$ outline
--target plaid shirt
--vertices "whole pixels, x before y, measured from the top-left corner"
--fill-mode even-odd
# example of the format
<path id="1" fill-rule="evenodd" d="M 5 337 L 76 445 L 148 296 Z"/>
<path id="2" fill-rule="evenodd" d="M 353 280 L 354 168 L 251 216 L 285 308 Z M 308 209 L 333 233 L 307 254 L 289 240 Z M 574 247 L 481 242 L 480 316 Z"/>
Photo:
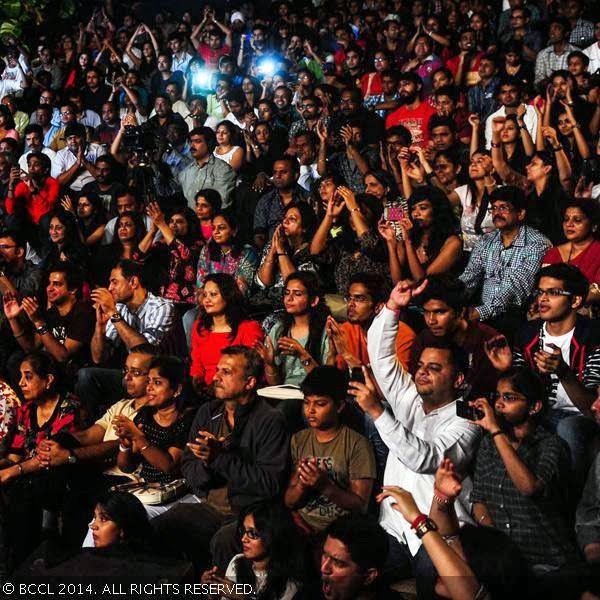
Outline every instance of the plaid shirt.
<path id="1" fill-rule="evenodd" d="M 365 108 L 378 114 L 380 117 L 385 118 L 389 112 L 393 111 L 385 109 L 376 110 L 373 108 L 377 105 L 388 101 L 383 93 L 382 94 L 366 96 L 364 99 L 363 104 Z M 400 96 L 399 92 L 395 92 L 390 100 L 399 100 Z"/>
<path id="2" fill-rule="evenodd" d="M 567 69 L 568 65 L 567 58 L 570 52 L 578 50 L 578 48 L 570 44 L 566 44 L 563 53 L 559 55 L 555 53 L 553 44 L 539 52 L 536 58 L 535 67 L 535 84 L 539 83 L 550 76 L 555 70 Z"/>
<path id="3" fill-rule="evenodd" d="M 526 496 L 519 492 L 511 479 L 491 437 L 487 436 L 483 439 L 476 454 L 473 487 L 470 497 L 471 502 L 485 504 L 493 520 L 495 527 L 503 531 L 513 539 L 530 565 L 541 564 L 559 566 L 575 560 L 577 555 L 572 532 L 565 519 L 564 508 L 567 504 L 563 495 L 569 472 L 569 458 L 567 446 L 559 437 L 539 427 L 515 449 L 520 459 L 543 486 L 542 490 L 533 496 Z"/>
<path id="4" fill-rule="evenodd" d="M 592 22 L 579 18 L 572 30 L 569 40 L 570 43 L 581 48 L 586 48 L 587 46 L 595 41 L 594 25 Z"/>
<path id="5" fill-rule="evenodd" d="M 460 277 L 470 293 L 482 286 L 481 305 L 476 307 L 482 321 L 499 316 L 511 308 L 522 306 L 532 291 L 536 275 L 546 251 L 551 245 L 548 239 L 536 230 L 523 224 L 511 245 L 506 248 L 502 242 L 501 234 L 498 230 L 483 236 L 473 249 L 466 268 Z"/>

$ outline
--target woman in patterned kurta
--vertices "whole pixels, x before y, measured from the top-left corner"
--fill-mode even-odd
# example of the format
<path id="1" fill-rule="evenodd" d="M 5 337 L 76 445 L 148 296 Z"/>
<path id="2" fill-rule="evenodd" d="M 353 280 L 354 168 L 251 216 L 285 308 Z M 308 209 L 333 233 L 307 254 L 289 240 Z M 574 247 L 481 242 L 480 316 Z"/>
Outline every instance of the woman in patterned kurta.
<path id="1" fill-rule="evenodd" d="M 55 440 L 60 439 L 60 445 L 64 447 L 66 434 L 76 429 L 79 404 L 72 395 L 63 393 L 59 385 L 58 369 L 52 357 L 43 353 L 33 353 L 26 356 L 20 366 L 21 376 L 19 384 L 25 401 L 17 410 L 16 429 L 6 461 L 7 466 L 0 470 L 0 481 L 5 501 L 1 516 L 4 523 L 0 530 L 0 543 L 18 565 L 40 542 L 43 508 L 59 508 L 66 488 L 65 469 L 59 459 Z"/>

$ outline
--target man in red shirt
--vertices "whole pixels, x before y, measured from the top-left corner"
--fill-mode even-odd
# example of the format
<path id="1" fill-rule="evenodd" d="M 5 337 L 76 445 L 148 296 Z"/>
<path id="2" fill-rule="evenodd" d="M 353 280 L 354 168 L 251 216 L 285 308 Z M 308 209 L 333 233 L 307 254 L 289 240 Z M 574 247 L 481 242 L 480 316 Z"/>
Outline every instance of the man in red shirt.
<path id="1" fill-rule="evenodd" d="M 214 15 L 214 9 L 205 8 L 204 17 L 202 21 L 194 30 L 191 36 L 191 40 L 196 48 L 198 53 L 204 61 L 207 69 L 212 70 L 217 70 L 219 58 L 224 55 L 231 54 L 232 38 L 232 32 L 227 26 L 217 20 Z M 208 43 L 201 42 L 200 40 L 204 27 L 209 27 Z"/>
<path id="2" fill-rule="evenodd" d="M 405 72 L 400 75 L 399 82 L 399 92 L 400 98 L 403 103 L 398 109 L 388 115 L 386 121 L 386 129 L 399 125 L 406 127 L 411 133 L 413 143 L 424 147 L 427 143 L 429 139 L 428 123 L 430 118 L 436 113 L 435 109 L 427 102 L 423 102 L 421 98 L 422 86 L 422 80 L 416 73 L 410 72 Z"/>
<path id="3" fill-rule="evenodd" d="M 27 160 L 29 172 L 26 177 L 21 178 L 21 170 L 17 167 L 11 168 L 9 187 L 5 205 L 7 213 L 12 217 L 14 223 L 23 223 L 30 222 L 43 228 L 44 222 L 42 218 L 53 210 L 59 195 L 60 185 L 57 180 L 49 176 L 51 165 L 50 158 L 41 152 L 33 152 L 28 155 Z"/>

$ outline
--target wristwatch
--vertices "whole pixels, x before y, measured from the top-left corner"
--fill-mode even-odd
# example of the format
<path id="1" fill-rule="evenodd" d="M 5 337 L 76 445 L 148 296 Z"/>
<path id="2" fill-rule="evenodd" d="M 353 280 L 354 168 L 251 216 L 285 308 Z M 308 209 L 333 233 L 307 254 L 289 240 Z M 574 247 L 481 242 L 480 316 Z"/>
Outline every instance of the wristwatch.
<path id="1" fill-rule="evenodd" d="M 428 517 L 427 517 L 417 525 L 414 530 L 417 537 L 420 539 L 427 533 L 431 531 L 437 531 L 438 529 L 437 524 Z"/>
<path id="2" fill-rule="evenodd" d="M 302 366 L 307 367 L 311 364 L 312 360 L 309 358 L 308 358 L 301 361 Z"/>
<path id="3" fill-rule="evenodd" d="M 112 323 L 116 323 L 123 320 L 123 318 L 121 314 L 117 311 L 116 311 L 111 315 L 110 320 Z"/>
<path id="4" fill-rule="evenodd" d="M 72 450 L 69 450 L 69 455 L 67 459 L 67 463 L 72 465 L 77 463 L 78 462 L 78 458 L 77 457 Z"/>
<path id="5" fill-rule="evenodd" d="M 35 328 L 35 332 L 39 335 L 45 335 L 49 330 L 48 326 L 45 323 L 39 327 Z"/>

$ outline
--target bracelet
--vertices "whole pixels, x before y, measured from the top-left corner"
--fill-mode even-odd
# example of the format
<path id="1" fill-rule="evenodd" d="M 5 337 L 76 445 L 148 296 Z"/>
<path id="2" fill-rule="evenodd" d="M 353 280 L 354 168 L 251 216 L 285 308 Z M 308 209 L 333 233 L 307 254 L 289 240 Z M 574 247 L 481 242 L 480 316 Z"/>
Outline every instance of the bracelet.
<path id="1" fill-rule="evenodd" d="M 124 446 L 120 443 L 119 444 L 119 451 L 125 453 L 127 453 L 131 451 L 131 448 Z"/>
<path id="2" fill-rule="evenodd" d="M 287 253 L 283 252 L 281 253 L 277 253 L 276 255 L 277 257 L 282 256 L 288 256 Z"/>
<path id="3" fill-rule="evenodd" d="M 499 435 L 503 434 L 504 432 L 501 430 L 497 430 L 489 434 L 492 439 Z"/>
<path id="4" fill-rule="evenodd" d="M 47 325 L 45 324 L 37 328 L 35 328 L 35 332 L 39 335 L 44 335 L 48 333 L 49 331 L 49 329 Z"/>
<path id="5" fill-rule="evenodd" d="M 555 148 L 553 146 L 552 151 L 556 153 L 564 149 L 562 145 L 560 145 Z"/>
<path id="6" fill-rule="evenodd" d="M 495 142 L 491 142 L 491 147 L 494 148 L 498 148 L 502 147 L 502 144 L 500 143 Z"/>
<path id="7" fill-rule="evenodd" d="M 25 331 L 21 331 L 19 334 L 14 334 L 14 339 L 17 339 L 24 336 L 25 335 Z"/>
<path id="8" fill-rule="evenodd" d="M 142 453 L 150 447 L 150 444 L 147 444 L 145 445 L 139 449 L 139 453 L 141 454 Z"/>
<path id="9" fill-rule="evenodd" d="M 425 178 L 428 182 L 429 181 L 435 177 L 435 172 L 433 171 L 430 172 L 425 174 Z"/>
<path id="10" fill-rule="evenodd" d="M 18 470 L 19 474 L 19 476 L 21 476 L 25 473 L 24 472 L 22 465 L 19 463 L 17 463 L 16 466 Z"/>
<path id="11" fill-rule="evenodd" d="M 437 503 L 445 505 L 447 505 L 451 502 L 451 498 L 448 496 L 439 491 L 436 487 L 434 487 L 433 492 L 433 496 Z"/>
<path id="12" fill-rule="evenodd" d="M 349 212 L 356 212 L 358 211 L 359 213 L 360 209 L 359 207 L 356 207 L 350 210 L 352 211 Z"/>
<path id="13" fill-rule="evenodd" d="M 414 530 L 422 523 L 428 518 L 425 514 L 419 514 L 413 521 L 411 524 L 411 528 Z"/>

